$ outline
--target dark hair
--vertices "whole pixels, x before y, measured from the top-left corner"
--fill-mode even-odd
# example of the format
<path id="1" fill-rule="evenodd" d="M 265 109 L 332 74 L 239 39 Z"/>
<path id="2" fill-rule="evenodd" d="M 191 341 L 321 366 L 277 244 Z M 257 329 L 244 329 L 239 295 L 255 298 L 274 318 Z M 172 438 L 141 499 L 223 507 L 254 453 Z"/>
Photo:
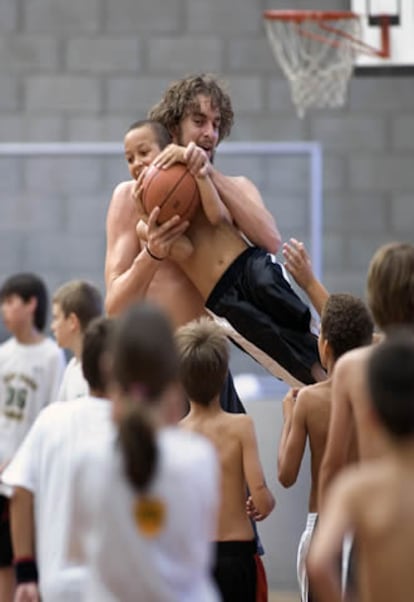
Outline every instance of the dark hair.
<path id="1" fill-rule="evenodd" d="M 157 467 L 158 453 L 154 429 L 149 414 L 149 408 L 158 404 L 161 396 L 170 384 L 178 380 L 178 358 L 171 324 L 165 315 L 154 306 L 143 302 L 130 307 L 119 320 L 115 333 L 113 349 L 113 375 L 129 405 L 129 409 L 122 417 L 119 426 L 120 445 L 123 454 L 125 471 L 130 481 L 138 490 L 143 490 L 150 482 Z"/>
<path id="2" fill-rule="evenodd" d="M 393 242 L 380 247 L 371 259 L 367 279 L 367 294 L 368 302 L 376 322 L 381 329 L 385 330 L 399 325 L 414 324 L 414 245 L 407 243 Z"/>
<path id="3" fill-rule="evenodd" d="M 221 119 L 219 129 L 219 142 L 230 134 L 233 123 L 234 117 L 231 100 L 229 95 L 225 90 L 224 82 L 220 82 L 211 74 L 203 74 L 190 75 L 178 81 L 172 82 L 168 88 L 166 89 L 162 98 L 148 113 L 149 118 L 157 121 L 163 124 L 172 135 L 185 116 L 198 108 L 198 95 L 204 95 L 210 98 L 212 107 L 219 110 Z"/>
<path id="4" fill-rule="evenodd" d="M 83 342 L 81 359 L 82 365 L 82 369 L 84 376 L 92 390 L 102 393 L 106 392 L 109 381 L 109 374 L 104 365 L 103 359 L 105 355 L 110 353 L 115 323 L 113 319 L 105 317 L 98 317 L 91 320 L 85 331 Z"/>
<path id="5" fill-rule="evenodd" d="M 180 361 L 180 379 L 188 396 L 191 401 L 207 406 L 219 393 L 223 386 L 228 371 L 229 353 L 229 344 L 223 329 L 210 319 L 202 318 L 181 327 L 178 331 L 176 336 Z"/>
<path id="6" fill-rule="evenodd" d="M 59 304 L 65 317 L 68 317 L 71 313 L 75 314 L 79 321 L 82 331 L 84 331 L 92 319 L 101 315 L 103 310 L 103 305 L 102 296 L 97 287 L 85 281 L 79 280 L 74 280 L 62 285 L 53 295 L 52 302 Z"/>
<path id="7" fill-rule="evenodd" d="M 131 124 L 126 133 L 145 126 L 149 126 L 151 129 L 156 139 L 158 146 L 162 149 L 171 143 L 171 136 L 167 128 L 161 123 L 153 119 L 144 119 L 135 122 Z"/>
<path id="8" fill-rule="evenodd" d="M 335 360 L 348 351 L 354 348 L 370 344 L 372 340 L 374 325 L 372 317 L 368 308 L 362 300 L 348 293 L 339 293 L 330 295 L 323 308 L 321 318 L 321 332 L 323 337 L 329 344 L 332 350 Z"/>
<path id="9" fill-rule="evenodd" d="M 408 333 L 397 332 L 391 334 L 388 339 L 374 347 L 368 362 L 368 385 L 373 405 L 380 420 L 391 436 L 402 439 L 414 436 L 414 332 Z"/>
<path id="10" fill-rule="evenodd" d="M 18 273 L 6 279 L 0 289 L 0 302 L 2 302 L 8 297 L 15 295 L 19 296 L 26 303 L 35 298 L 37 302 L 33 318 L 35 327 L 40 331 L 45 330 L 48 307 L 48 292 L 45 284 L 40 277 L 33 273 Z"/>

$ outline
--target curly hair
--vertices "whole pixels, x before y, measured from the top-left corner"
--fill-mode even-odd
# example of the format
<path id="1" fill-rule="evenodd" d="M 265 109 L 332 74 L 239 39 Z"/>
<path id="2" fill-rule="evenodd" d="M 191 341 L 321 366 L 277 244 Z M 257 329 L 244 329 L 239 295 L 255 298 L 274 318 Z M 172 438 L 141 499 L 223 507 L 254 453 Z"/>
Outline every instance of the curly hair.
<path id="1" fill-rule="evenodd" d="M 336 360 L 346 352 L 354 348 L 370 344 L 372 340 L 374 324 L 369 309 L 362 300 L 348 293 L 338 293 L 336 294 L 331 294 L 324 306 L 321 318 L 321 332 L 323 337 L 330 345 L 333 353 Z"/>
<path id="2" fill-rule="evenodd" d="M 200 74 L 188 76 L 180 80 L 172 82 L 165 92 L 161 100 L 149 110 L 148 118 L 162 123 L 171 134 L 181 122 L 183 118 L 194 110 L 199 108 L 197 98 L 199 94 L 204 95 L 210 98 L 213 109 L 218 109 L 221 117 L 219 128 L 219 142 L 230 134 L 234 119 L 234 114 L 231 101 L 229 94 L 225 90 L 225 85 L 211 74 Z"/>

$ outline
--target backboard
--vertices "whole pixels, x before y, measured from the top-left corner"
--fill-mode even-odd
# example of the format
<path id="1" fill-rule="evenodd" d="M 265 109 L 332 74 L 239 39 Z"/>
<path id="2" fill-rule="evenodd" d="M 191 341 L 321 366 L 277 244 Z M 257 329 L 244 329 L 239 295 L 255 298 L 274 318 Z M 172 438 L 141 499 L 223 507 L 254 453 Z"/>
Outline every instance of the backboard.
<path id="1" fill-rule="evenodd" d="M 390 54 L 388 58 L 360 53 L 355 62 L 356 73 L 362 75 L 371 73 L 377 75 L 385 74 L 414 73 L 414 0 L 350 0 L 350 10 L 361 15 L 362 40 L 368 45 L 377 49 L 381 49 L 381 29 L 379 25 L 379 16 L 384 15 L 390 15 L 391 22 L 389 33 L 390 39 Z"/>

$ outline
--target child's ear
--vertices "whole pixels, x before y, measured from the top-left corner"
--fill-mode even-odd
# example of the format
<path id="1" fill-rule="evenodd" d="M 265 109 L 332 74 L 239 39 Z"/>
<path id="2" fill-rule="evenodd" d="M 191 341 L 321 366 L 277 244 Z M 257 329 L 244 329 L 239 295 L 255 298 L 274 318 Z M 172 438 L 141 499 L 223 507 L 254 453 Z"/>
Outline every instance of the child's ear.
<path id="1" fill-rule="evenodd" d="M 34 295 L 33 297 L 29 297 L 31 298 L 27 301 L 27 303 L 30 307 L 30 308 L 34 315 L 37 307 L 37 299 Z"/>
<path id="2" fill-rule="evenodd" d="M 75 313 L 71 312 L 68 316 L 69 323 L 72 330 L 81 330 L 81 327 L 79 319 L 76 315 Z"/>
<path id="3" fill-rule="evenodd" d="M 328 341 L 321 336 L 319 342 L 319 346 L 320 358 L 322 366 L 326 369 L 329 363 L 329 360 L 332 354 L 331 348 Z"/>

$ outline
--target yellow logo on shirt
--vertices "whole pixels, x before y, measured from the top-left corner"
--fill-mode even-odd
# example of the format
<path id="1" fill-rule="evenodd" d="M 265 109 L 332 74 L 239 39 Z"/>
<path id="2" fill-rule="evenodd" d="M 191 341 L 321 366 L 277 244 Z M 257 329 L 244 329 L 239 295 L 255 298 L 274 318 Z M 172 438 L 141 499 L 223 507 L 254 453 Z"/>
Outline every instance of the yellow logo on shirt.
<path id="1" fill-rule="evenodd" d="M 140 532 L 145 536 L 149 538 L 156 537 L 162 530 L 165 524 L 166 510 L 164 502 L 158 498 L 145 496 L 137 500 L 134 505 L 134 513 L 135 521 Z"/>

